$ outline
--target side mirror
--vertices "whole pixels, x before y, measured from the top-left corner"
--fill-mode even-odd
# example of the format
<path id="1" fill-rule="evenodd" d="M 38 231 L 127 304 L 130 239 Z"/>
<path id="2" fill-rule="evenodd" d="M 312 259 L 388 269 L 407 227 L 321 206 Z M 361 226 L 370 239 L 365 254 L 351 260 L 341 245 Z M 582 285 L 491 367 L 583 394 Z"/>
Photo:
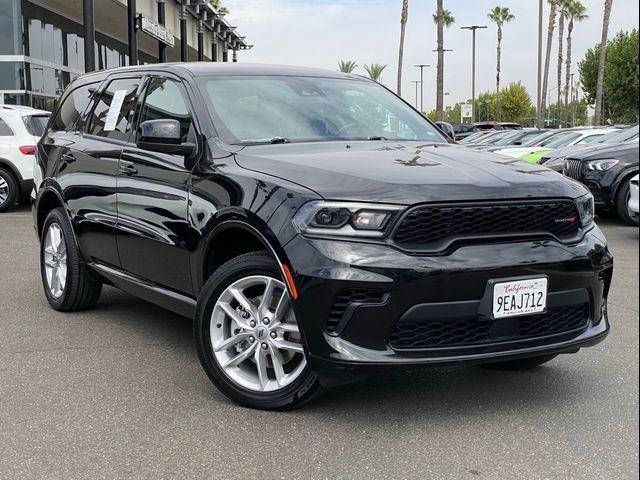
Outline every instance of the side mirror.
<path id="1" fill-rule="evenodd" d="M 137 146 L 142 149 L 162 153 L 185 156 L 190 156 L 194 154 L 196 150 L 195 144 L 191 143 L 182 143 L 181 138 L 181 127 L 180 122 L 174 119 L 159 119 L 145 121 L 140 124 L 138 133 Z"/>
<path id="2" fill-rule="evenodd" d="M 521 141 L 518 141 L 514 142 L 514 145 L 518 145 L 516 146 L 522 145 L 522 142 Z"/>

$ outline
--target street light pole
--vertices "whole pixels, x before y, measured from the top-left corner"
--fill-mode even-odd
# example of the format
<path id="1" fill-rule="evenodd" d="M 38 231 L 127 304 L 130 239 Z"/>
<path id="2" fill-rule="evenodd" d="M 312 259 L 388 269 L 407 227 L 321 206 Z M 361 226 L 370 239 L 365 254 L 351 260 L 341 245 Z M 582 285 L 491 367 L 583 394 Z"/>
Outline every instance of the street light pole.
<path id="1" fill-rule="evenodd" d="M 423 69 L 426 67 L 430 67 L 430 65 L 428 64 L 417 64 L 413 66 L 415 67 L 419 67 L 420 69 L 420 112 L 423 113 L 424 111 L 424 105 L 423 101 L 424 95 L 424 84 L 423 82 L 424 78 L 423 73 Z"/>
<path id="2" fill-rule="evenodd" d="M 476 54 L 476 29 L 486 29 L 488 26 L 476 25 L 461 27 L 461 29 L 472 30 L 472 123 L 475 122 L 475 76 Z"/>
<path id="3" fill-rule="evenodd" d="M 415 84 L 415 106 L 417 110 L 418 108 L 418 85 L 422 82 L 420 80 L 410 81 Z"/>
<path id="4" fill-rule="evenodd" d="M 545 100 L 541 98 L 542 92 L 542 43 L 543 21 L 543 0 L 539 0 L 538 36 L 537 81 L 537 108 L 536 113 L 537 117 L 537 128 L 544 128 L 544 119 L 540 114 L 543 103 Z"/>

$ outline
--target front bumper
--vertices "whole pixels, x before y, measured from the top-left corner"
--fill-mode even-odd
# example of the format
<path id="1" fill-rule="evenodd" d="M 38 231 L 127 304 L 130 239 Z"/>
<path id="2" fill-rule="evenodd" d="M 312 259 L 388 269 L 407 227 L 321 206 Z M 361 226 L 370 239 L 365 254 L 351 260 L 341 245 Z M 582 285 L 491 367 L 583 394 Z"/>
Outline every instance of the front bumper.
<path id="1" fill-rule="evenodd" d="M 310 239 L 298 235 L 284 247 L 295 271 L 300 295 L 293 305 L 304 339 L 309 363 L 320 373 L 362 375 L 388 367 L 436 364 L 481 363 L 554 353 L 572 352 L 603 340 L 609 330 L 606 308 L 606 298 L 611 280 L 613 261 L 601 231 L 595 226 L 578 242 L 569 246 L 550 240 L 510 242 L 462 246 L 447 256 L 420 256 L 403 253 L 390 246 L 341 241 Z M 444 325 L 463 315 L 488 323 L 486 307 L 489 280 L 545 274 L 549 280 L 549 307 L 576 304 L 587 305 L 585 325 L 558 333 L 512 338 L 502 335 L 488 341 L 439 347 L 400 348 L 391 341 L 399 321 L 411 317 L 436 317 Z M 336 307 L 344 293 L 363 290 L 381 293 L 368 301 L 355 294 L 353 304 Z M 336 321 L 336 311 L 343 316 Z"/>

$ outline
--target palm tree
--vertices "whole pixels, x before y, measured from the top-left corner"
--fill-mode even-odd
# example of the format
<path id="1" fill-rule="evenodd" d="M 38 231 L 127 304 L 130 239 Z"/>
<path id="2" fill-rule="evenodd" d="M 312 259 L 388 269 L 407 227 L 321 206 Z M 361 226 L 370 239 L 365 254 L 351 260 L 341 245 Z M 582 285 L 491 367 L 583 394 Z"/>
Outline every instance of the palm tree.
<path id="1" fill-rule="evenodd" d="M 509 22 L 516 17 L 510 13 L 509 8 L 496 6 L 488 13 L 488 18 L 497 25 L 497 48 L 496 93 L 496 120 L 500 120 L 501 115 L 499 95 L 500 89 L 501 56 L 502 28 L 504 24 Z"/>
<path id="2" fill-rule="evenodd" d="M 340 60 L 338 64 L 338 68 L 340 72 L 345 73 L 352 73 L 357 67 L 358 66 L 356 62 L 351 60 L 348 61 Z"/>
<path id="3" fill-rule="evenodd" d="M 569 21 L 568 25 L 567 42 L 566 72 L 565 81 L 565 104 L 567 104 L 569 99 L 569 89 L 571 66 L 572 33 L 574 28 L 574 22 L 581 22 L 587 19 L 589 17 L 586 13 L 587 10 L 585 6 L 577 0 L 571 0 L 567 9 L 567 12 Z"/>
<path id="4" fill-rule="evenodd" d="M 433 19 L 437 26 L 437 69 L 436 82 L 437 86 L 436 109 L 436 120 L 441 121 L 443 118 L 443 107 L 444 103 L 443 99 L 444 95 L 444 44 L 443 33 L 444 27 L 450 27 L 455 21 L 455 19 L 449 10 L 443 9 L 443 0 L 437 0 L 437 9 L 435 14 L 433 15 Z"/>
<path id="5" fill-rule="evenodd" d="M 607 40 L 609 21 L 613 0 L 605 0 L 604 7 L 602 32 L 600 46 L 598 71 L 596 89 L 595 116 L 595 124 L 599 125 L 602 121 L 603 103 L 604 73 L 605 63 L 607 44 Z"/>
<path id="6" fill-rule="evenodd" d="M 381 80 L 381 76 L 383 71 L 387 65 L 375 64 L 376 63 L 369 65 L 364 65 L 365 70 L 370 79 L 374 81 L 379 83 Z"/>
<path id="7" fill-rule="evenodd" d="M 549 17 L 546 51 L 543 79 L 543 83 L 541 95 L 540 108 L 538 113 L 539 117 L 539 124 L 543 124 L 544 120 L 546 107 L 546 102 L 548 86 L 548 80 L 550 61 L 551 51 L 553 39 L 558 0 L 548 0 L 551 7 Z"/>
<path id="8" fill-rule="evenodd" d="M 559 112 L 561 108 L 562 86 L 562 77 L 563 55 L 563 40 L 565 21 L 568 15 L 568 7 L 572 0 L 558 0 L 558 51 L 557 74 L 557 112 Z"/>
<path id="9" fill-rule="evenodd" d="M 400 33 L 399 56 L 398 62 L 397 85 L 397 92 L 398 96 L 401 96 L 402 70 L 403 66 L 404 46 L 405 34 L 406 26 L 408 18 L 408 0 L 403 0 L 402 8 L 401 13 L 401 29 Z"/>

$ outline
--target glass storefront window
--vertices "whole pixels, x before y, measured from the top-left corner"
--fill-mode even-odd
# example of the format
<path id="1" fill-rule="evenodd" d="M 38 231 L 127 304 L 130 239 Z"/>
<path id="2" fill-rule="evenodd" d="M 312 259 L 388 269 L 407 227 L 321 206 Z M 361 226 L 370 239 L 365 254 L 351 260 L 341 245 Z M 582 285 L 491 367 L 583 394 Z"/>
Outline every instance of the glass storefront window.
<path id="1" fill-rule="evenodd" d="M 0 0 L 0 55 L 18 55 L 23 53 L 22 46 L 21 8 L 21 0 Z"/>
<path id="2" fill-rule="evenodd" d="M 25 90 L 24 75 L 24 64 L 17 62 L 0 62 L 0 85 L 3 90 Z"/>

